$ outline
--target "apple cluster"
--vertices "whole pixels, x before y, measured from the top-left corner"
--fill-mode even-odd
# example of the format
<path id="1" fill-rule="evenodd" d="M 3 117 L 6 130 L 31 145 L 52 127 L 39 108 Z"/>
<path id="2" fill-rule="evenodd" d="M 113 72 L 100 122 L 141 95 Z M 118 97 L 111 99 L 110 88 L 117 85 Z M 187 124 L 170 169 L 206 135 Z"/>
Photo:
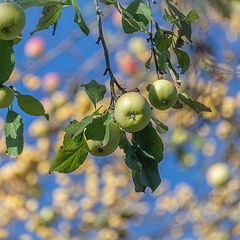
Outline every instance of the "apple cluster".
<path id="1" fill-rule="evenodd" d="M 121 132 L 119 126 L 124 130 L 128 132 L 132 133 L 140 131 L 146 127 L 149 123 L 151 118 L 152 112 L 151 107 L 149 103 L 140 93 L 136 92 L 127 92 L 119 97 L 115 104 L 113 115 L 116 123 L 112 122 L 109 126 L 109 139 L 107 143 L 102 140 L 95 139 L 95 135 L 88 130 L 88 127 L 85 129 L 84 136 L 85 143 L 88 150 L 92 155 L 97 156 L 105 156 L 110 154 L 116 150 L 119 144 Z M 178 92 L 176 88 L 170 81 L 163 79 L 155 81 L 150 87 L 148 99 L 154 108 L 161 110 L 166 110 L 172 107 L 176 103 L 178 96 Z M 92 123 L 94 125 L 94 121 L 98 121 L 97 117 Z"/>
<path id="2" fill-rule="evenodd" d="M 24 12 L 21 7 L 20 7 L 16 4 L 9 2 L 5 2 L 0 4 L 0 40 L 7 41 L 16 39 L 22 31 L 25 25 L 26 21 L 26 17 Z M 4 85 L 0 85 L 0 108 L 5 108 L 7 107 L 13 102 L 14 98 L 14 92 L 8 87 Z"/>

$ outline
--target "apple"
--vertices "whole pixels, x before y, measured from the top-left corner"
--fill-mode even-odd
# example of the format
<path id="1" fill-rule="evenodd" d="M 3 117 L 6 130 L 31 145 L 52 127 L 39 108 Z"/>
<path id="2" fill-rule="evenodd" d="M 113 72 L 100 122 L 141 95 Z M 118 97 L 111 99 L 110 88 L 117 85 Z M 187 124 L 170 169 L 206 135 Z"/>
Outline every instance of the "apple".
<path id="1" fill-rule="evenodd" d="M 12 40 L 16 38 L 22 31 L 26 23 L 26 17 L 24 11 L 16 4 L 9 2 L 5 2 L 0 4 L 0 39 L 5 40 Z"/>
<path id="2" fill-rule="evenodd" d="M 0 108 L 5 108 L 7 107 L 13 102 L 14 98 L 14 92 L 8 87 L 4 85 L 2 86 L 0 86 Z"/>
<path id="3" fill-rule="evenodd" d="M 115 105 L 114 114 L 115 121 L 124 129 L 129 132 L 137 132 L 141 130 L 147 126 L 150 120 L 151 116 L 151 108 L 149 104 L 145 98 L 140 94 L 136 92 L 128 92 L 124 94 L 117 100 L 117 101 Z"/>
<path id="4" fill-rule="evenodd" d="M 156 108 L 160 110 L 166 110 L 170 108 L 176 103 L 178 96 L 178 92 L 176 88 L 170 81 L 163 79 L 162 79 L 154 82 L 151 86 L 149 90 L 149 100 L 152 105 Z"/>
<path id="5" fill-rule="evenodd" d="M 106 144 L 103 141 L 99 140 L 99 136 L 93 136 L 93 134 L 87 129 L 89 129 L 87 126 L 84 132 L 84 138 L 86 147 L 91 154 L 95 156 L 105 156 L 110 154 L 116 150 L 119 144 L 121 131 L 117 124 L 113 122 L 112 121 L 109 125 L 109 139 Z M 94 119 L 92 123 L 93 125 L 94 123 Z"/>
<path id="6" fill-rule="evenodd" d="M 30 38 L 27 42 L 24 47 L 24 52 L 26 56 L 31 57 L 37 57 L 43 53 L 45 49 L 45 42 L 44 38 L 37 36 Z"/>
<path id="7" fill-rule="evenodd" d="M 137 67 L 138 65 L 137 61 L 129 52 L 125 51 L 119 51 L 116 55 L 115 57 L 119 67 L 120 71 L 124 73 L 125 74 L 129 74 L 129 75 L 133 74 L 137 71 Z"/>
<path id="8" fill-rule="evenodd" d="M 206 176 L 207 181 L 209 184 L 210 185 L 215 187 L 223 185 L 229 180 L 230 176 L 230 172 L 228 167 L 225 163 L 217 162 L 219 163 L 215 163 L 209 167 L 207 171 Z"/>
<path id="9" fill-rule="evenodd" d="M 130 51 L 134 54 L 140 54 L 145 52 L 146 49 L 147 51 L 146 41 L 141 37 L 136 36 L 132 38 L 131 38 L 128 43 L 128 47 Z"/>
<path id="10" fill-rule="evenodd" d="M 48 73 L 43 76 L 42 83 L 43 89 L 47 92 L 54 92 L 52 91 L 56 90 L 60 83 L 60 75 L 58 73 L 54 72 L 50 72 Z"/>

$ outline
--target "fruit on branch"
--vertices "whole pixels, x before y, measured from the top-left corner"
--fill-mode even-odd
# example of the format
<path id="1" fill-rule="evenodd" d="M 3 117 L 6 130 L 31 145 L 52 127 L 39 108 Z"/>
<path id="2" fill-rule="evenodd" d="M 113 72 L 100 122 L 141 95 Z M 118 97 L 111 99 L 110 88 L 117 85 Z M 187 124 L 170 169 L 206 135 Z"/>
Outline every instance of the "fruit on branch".
<path id="1" fill-rule="evenodd" d="M 114 112 L 114 117 L 117 123 L 124 129 L 129 132 L 137 132 L 141 130 L 147 126 L 150 120 L 151 116 L 151 108 L 149 104 L 145 98 L 140 94 L 136 92 L 128 92 L 124 94 L 116 101 Z"/>
<path id="2" fill-rule="evenodd" d="M 14 98 L 14 93 L 9 87 L 2 85 L 4 86 L 0 86 L 0 108 L 5 108 L 7 107 L 13 102 Z"/>
<path id="3" fill-rule="evenodd" d="M 124 74 L 128 74 L 130 75 L 135 73 L 137 69 L 137 65 L 138 65 L 136 60 L 132 55 L 125 51 L 121 51 L 117 53 L 116 58 L 117 62 L 119 66 L 120 71 L 124 73 Z"/>
<path id="4" fill-rule="evenodd" d="M 121 131 L 117 124 L 113 122 L 112 121 L 109 125 L 109 138 L 107 142 L 104 142 L 104 139 L 100 140 L 99 136 L 93 136 L 93 134 L 91 132 L 90 128 L 87 127 L 84 132 L 84 139 L 86 147 L 91 154 L 95 156 L 105 156 L 110 154 L 116 150 L 119 144 Z M 94 123 L 94 119 L 92 123 L 93 125 Z"/>
<path id="5" fill-rule="evenodd" d="M 43 76 L 42 83 L 43 89 L 47 92 L 52 92 L 57 89 L 60 83 L 60 75 L 58 73 L 54 72 L 51 72 L 47 73 L 47 74 Z"/>
<path id="6" fill-rule="evenodd" d="M 178 92 L 176 88 L 170 81 L 163 79 L 162 79 L 154 82 L 151 86 L 149 90 L 149 100 L 152 105 L 156 108 L 160 110 L 166 110 L 170 108 L 176 103 L 178 96 Z"/>
<path id="7" fill-rule="evenodd" d="M 5 2 L 0 4 L 0 39 L 5 40 L 11 40 L 17 37 L 22 31 L 25 25 L 26 21 L 26 17 L 24 11 L 16 4 L 8 2 Z"/>
<path id="8" fill-rule="evenodd" d="M 217 162 L 219 163 L 215 163 L 208 168 L 206 175 L 206 177 L 208 184 L 215 187 L 220 186 L 224 184 L 228 181 L 230 176 L 230 172 L 228 167 L 225 163 Z"/>
<path id="9" fill-rule="evenodd" d="M 28 40 L 24 47 L 24 52 L 26 56 L 31 57 L 37 57 L 43 53 L 45 49 L 45 42 L 44 38 L 37 36 L 35 37 L 33 37 Z"/>

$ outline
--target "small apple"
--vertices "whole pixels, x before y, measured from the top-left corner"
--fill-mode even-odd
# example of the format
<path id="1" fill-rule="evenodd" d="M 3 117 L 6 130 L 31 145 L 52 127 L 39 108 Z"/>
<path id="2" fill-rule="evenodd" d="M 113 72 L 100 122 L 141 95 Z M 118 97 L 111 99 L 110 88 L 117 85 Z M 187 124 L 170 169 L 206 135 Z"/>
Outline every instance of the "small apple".
<path id="1" fill-rule="evenodd" d="M 146 43 L 146 41 L 141 37 L 136 36 L 136 37 L 131 38 L 128 43 L 128 47 L 130 51 L 134 54 L 140 54 L 144 53 L 147 48 Z"/>
<path id="2" fill-rule="evenodd" d="M 24 12 L 21 7 L 20 7 L 16 4 L 9 2 L 5 2 L 0 4 L 0 39 L 5 40 L 12 40 L 16 38 L 22 31 L 25 25 L 26 21 L 26 17 Z"/>
<path id="3" fill-rule="evenodd" d="M 129 74 L 129 75 L 133 74 L 137 71 L 137 67 L 138 65 L 137 61 L 129 52 L 125 51 L 119 51 L 116 55 L 116 60 L 118 64 L 120 71 L 124 73 L 125 74 Z"/>
<path id="4" fill-rule="evenodd" d="M 178 92 L 176 88 L 170 81 L 163 79 L 162 79 L 154 82 L 151 86 L 149 90 L 149 100 L 152 105 L 156 108 L 160 110 L 166 110 L 170 108 L 176 103 L 178 96 Z"/>
<path id="5" fill-rule="evenodd" d="M 54 92 L 52 91 L 56 90 L 60 83 L 60 75 L 58 73 L 54 72 L 51 72 L 47 73 L 47 74 L 43 76 L 42 83 L 43 89 L 47 92 Z"/>
<path id="6" fill-rule="evenodd" d="M 129 92 L 124 94 L 116 101 L 114 112 L 114 117 L 117 123 L 124 129 L 129 132 L 137 132 L 141 130 L 147 126 L 150 120 L 151 116 L 151 108 L 149 104 L 145 98 L 140 94 L 136 92 Z"/>
<path id="7" fill-rule="evenodd" d="M 24 52 L 26 56 L 31 57 L 37 57 L 41 55 L 44 52 L 45 48 L 45 42 L 44 38 L 37 36 L 30 38 L 27 42 L 24 47 Z"/>
<path id="8" fill-rule="evenodd" d="M 106 144 L 103 141 L 99 140 L 99 136 L 92 136 L 91 132 L 87 129 L 90 129 L 87 127 L 84 132 L 84 136 L 85 144 L 88 150 L 92 155 L 97 156 L 105 156 L 110 154 L 116 150 L 119 144 L 121 131 L 117 124 L 113 122 L 112 121 L 109 125 L 109 139 Z M 94 123 L 94 119 L 92 123 L 93 125 Z"/>
<path id="9" fill-rule="evenodd" d="M 215 163 L 208 168 L 206 175 L 207 182 L 212 186 L 219 186 L 223 185 L 229 180 L 230 176 L 230 172 L 228 167 L 225 163 L 217 162 L 219 163 Z"/>
<path id="10" fill-rule="evenodd" d="M 2 86 L 0 86 L 0 108 L 5 108 L 9 106 L 13 102 L 14 98 L 14 92 L 8 87 L 4 85 Z"/>

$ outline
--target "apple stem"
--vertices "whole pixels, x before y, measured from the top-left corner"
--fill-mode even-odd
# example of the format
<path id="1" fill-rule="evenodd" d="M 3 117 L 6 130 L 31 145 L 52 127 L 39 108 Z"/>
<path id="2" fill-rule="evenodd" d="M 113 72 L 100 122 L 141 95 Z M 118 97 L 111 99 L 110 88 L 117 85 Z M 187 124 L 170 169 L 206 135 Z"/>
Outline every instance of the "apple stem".
<path id="1" fill-rule="evenodd" d="M 98 0 L 94 0 L 96 10 L 98 27 L 99 31 L 99 35 L 98 39 L 96 43 L 98 44 L 101 42 L 103 47 L 106 65 L 106 69 L 105 70 L 104 75 L 106 75 L 108 71 L 110 78 L 110 84 L 111 96 L 111 100 L 109 109 L 113 109 L 115 101 L 117 98 L 115 90 L 114 85 L 115 84 L 119 90 L 123 93 L 124 93 L 126 89 L 121 86 L 118 82 L 113 73 L 111 67 L 110 62 L 108 49 L 104 38 L 102 25 L 102 21 L 101 16 L 103 16 L 102 10 L 100 9 L 99 5 Z"/>

